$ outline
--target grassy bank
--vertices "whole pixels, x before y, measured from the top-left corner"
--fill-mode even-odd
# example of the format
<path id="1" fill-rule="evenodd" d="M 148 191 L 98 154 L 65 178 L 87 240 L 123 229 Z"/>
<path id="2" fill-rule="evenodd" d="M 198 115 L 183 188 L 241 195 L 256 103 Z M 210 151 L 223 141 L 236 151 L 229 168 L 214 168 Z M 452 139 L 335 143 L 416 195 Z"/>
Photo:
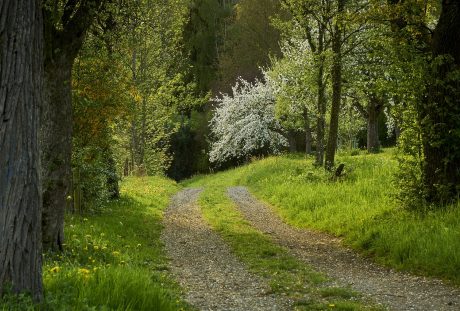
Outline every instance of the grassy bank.
<path id="1" fill-rule="evenodd" d="M 332 233 L 344 237 L 345 243 L 367 254 L 374 256 L 380 262 L 398 268 L 447 279 L 460 285 L 460 206 L 452 207 L 446 210 L 422 215 L 403 211 L 392 197 L 395 192 L 393 184 L 394 173 L 397 168 L 392 151 L 388 151 L 375 155 L 362 154 L 357 156 L 339 155 L 336 162 L 345 164 L 346 176 L 337 181 L 331 181 L 329 174 L 313 166 L 313 159 L 292 155 L 267 158 L 242 167 L 213 175 L 196 177 L 184 183 L 194 185 L 218 185 L 223 188 L 232 185 L 245 185 L 260 199 L 268 203 L 290 224 L 297 227 L 311 228 Z"/>
<path id="2" fill-rule="evenodd" d="M 162 211 L 167 206 L 170 196 L 180 188 L 174 182 L 158 177 L 138 179 L 129 179 L 124 182 L 122 188 L 122 198 L 116 202 L 108 203 L 97 215 L 67 216 L 65 229 L 66 239 L 65 251 L 61 254 L 46 254 L 43 270 L 45 297 L 43 304 L 35 307 L 25 298 L 9 297 L 0 309 L 7 310 L 25 310 L 29 309 L 52 310 L 178 310 L 188 308 L 178 297 L 179 290 L 164 272 L 167 264 L 160 241 Z"/>

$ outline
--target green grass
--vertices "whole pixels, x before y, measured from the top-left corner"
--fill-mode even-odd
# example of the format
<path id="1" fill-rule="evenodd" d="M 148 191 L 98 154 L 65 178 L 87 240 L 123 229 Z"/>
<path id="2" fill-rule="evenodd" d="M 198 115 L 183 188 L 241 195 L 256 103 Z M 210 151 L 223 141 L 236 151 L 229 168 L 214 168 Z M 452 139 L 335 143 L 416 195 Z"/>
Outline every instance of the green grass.
<path id="1" fill-rule="evenodd" d="M 397 166 L 392 150 L 386 150 L 382 153 L 374 155 L 363 154 L 354 156 L 343 154 L 338 156 L 337 163 L 345 163 L 346 176 L 337 181 L 332 181 L 329 174 L 322 169 L 314 167 L 312 158 L 306 158 L 300 155 L 288 155 L 277 157 L 270 157 L 239 168 L 207 176 L 198 176 L 183 183 L 187 185 L 218 185 L 222 187 L 234 185 L 245 185 L 260 199 L 270 204 L 285 221 L 296 227 L 311 228 L 341 236 L 347 244 L 375 258 L 379 262 L 400 269 L 442 278 L 460 285 L 460 204 L 443 210 L 426 214 L 420 214 L 403 210 L 393 198 L 396 192 L 393 181 Z"/>
<path id="2" fill-rule="evenodd" d="M 173 310 L 190 309 L 179 297 L 179 288 L 165 273 L 167 262 L 160 239 L 162 213 L 170 198 L 180 187 L 173 182 L 160 177 L 134 178 L 126 180 L 122 187 L 122 198 L 103 207 L 100 213 L 93 215 L 67 217 L 65 230 L 66 238 L 65 252 L 58 254 L 46 254 L 43 270 L 45 298 L 41 305 L 33 306 L 28 298 L 11 296 L 5 298 L 0 310 Z"/>
<path id="3" fill-rule="evenodd" d="M 248 266 L 250 270 L 263 277 L 269 282 L 272 292 L 288 296 L 295 300 L 295 310 L 368 310 L 373 309 L 359 302 L 355 294 L 351 290 L 343 288 L 333 288 L 325 287 L 326 277 L 314 271 L 310 267 L 291 256 L 287 250 L 273 243 L 269 238 L 253 228 L 242 216 L 232 201 L 226 197 L 225 179 L 214 178 L 212 185 L 208 185 L 200 196 L 199 201 L 205 218 L 215 230 L 219 232 L 231 247 L 237 256 Z"/>

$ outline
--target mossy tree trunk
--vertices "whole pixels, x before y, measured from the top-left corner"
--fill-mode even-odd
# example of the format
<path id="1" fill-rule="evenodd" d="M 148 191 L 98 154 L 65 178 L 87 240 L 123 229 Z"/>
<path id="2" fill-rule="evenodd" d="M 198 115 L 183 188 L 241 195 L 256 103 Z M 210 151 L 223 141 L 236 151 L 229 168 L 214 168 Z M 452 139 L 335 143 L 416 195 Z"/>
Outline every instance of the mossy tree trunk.
<path id="1" fill-rule="evenodd" d="M 102 7 L 104 1 L 69 1 L 65 3 L 59 20 L 55 19 L 60 13 L 53 0 L 44 1 L 45 68 L 45 97 L 41 117 L 42 126 L 40 131 L 41 149 L 43 168 L 43 216 L 42 221 L 43 245 L 45 249 L 54 250 L 62 249 L 63 240 L 64 216 L 68 196 L 72 193 L 70 188 L 72 175 L 71 168 L 72 140 L 72 103 L 71 86 L 72 66 L 82 46 L 86 32 L 90 26 L 95 15 Z"/>

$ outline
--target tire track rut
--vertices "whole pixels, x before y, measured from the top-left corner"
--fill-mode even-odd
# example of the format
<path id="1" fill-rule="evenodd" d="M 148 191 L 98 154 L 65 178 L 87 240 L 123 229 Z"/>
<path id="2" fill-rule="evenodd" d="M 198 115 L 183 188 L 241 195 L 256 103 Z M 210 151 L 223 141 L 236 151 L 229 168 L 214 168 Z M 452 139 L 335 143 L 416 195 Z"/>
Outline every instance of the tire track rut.
<path id="1" fill-rule="evenodd" d="M 165 214 L 163 222 L 164 228 L 161 238 L 165 245 L 167 253 L 171 260 L 171 269 L 173 274 L 185 290 L 185 300 L 201 310 L 231 310 L 236 311 L 259 310 L 287 310 L 291 309 L 290 303 L 286 298 L 269 294 L 270 289 L 264 280 L 250 273 L 240 261 L 231 253 L 230 249 L 218 234 L 212 230 L 204 220 L 196 201 L 202 189 L 185 189 L 174 196 Z"/>
<path id="2" fill-rule="evenodd" d="M 275 242 L 282 246 L 287 247 L 294 256 L 306 262 L 316 269 L 324 273 L 331 278 L 337 281 L 339 286 L 349 286 L 376 302 L 393 310 L 448 311 L 460 310 L 460 289 L 445 284 L 439 280 L 416 276 L 406 273 L 399 272 L 377 265 L 370 260 L 358 255 L 353 251 L 342 246 L 339 239 L 330 235 L 313 231 L 293 228 L 282 221 L 280 217 L 269 207 L 259 201 L 251 195 L 245 187 L 230 187 L 227 194 L 236 204 L 247 220 L 256 228 L 265 234 L 270 235 Z"/>

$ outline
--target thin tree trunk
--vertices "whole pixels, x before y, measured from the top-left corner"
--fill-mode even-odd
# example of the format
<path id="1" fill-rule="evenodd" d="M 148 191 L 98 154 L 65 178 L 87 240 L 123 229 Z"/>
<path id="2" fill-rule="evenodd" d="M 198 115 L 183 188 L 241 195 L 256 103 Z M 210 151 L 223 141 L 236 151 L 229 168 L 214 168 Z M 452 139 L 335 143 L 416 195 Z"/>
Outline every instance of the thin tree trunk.
<path id="1" fill-rule="evenodd" d="M 325 166 L 326 170 L 330 170 L 334 167 L 335 153 L 337 148 L 338 130 L 339 117 L 341 102 L 342 80 L 342 59 L 341 50 L 342 30 L 340 29 L 339 22 L 335 21 L 334 30 L 332 41 L 333 60 L 332 69 L 332 103 L 330 121 L 329 134 L 326 151 Z M 345 0 L 338 0 L 338 9 L 337 14 L 341 15 L 344 9 Z"/>
<path id="2" fill-rule="evenodd" d="M 62 250 L 62 245 L 64 241 L 64 222 L 65 208 L 67 204 L 67 197 L 72 194 L 71 183 L 72 175 L 71 164 L 72 142 L 72 123 L 71 78 L 73 59 L 69 60 L 66 55 L 60 55 L 53 60 L 45 63 L 45 100 L 41 120 L 43 125 L 41 129 L 41 143 L 43 171 L 43 205 L 42 228 L 43 247 L 47 250 Z"/>
<path id="3" fill-rule="evenodd" d="M 312 150 L 312 134 L 309 117 L 308 111 L 305 107 L 304 110 L 304 120 L 305 140 L 305 152 L 307 155 L 311 154 Z"/>
<path id="4" fill-rule="evenodd" d="M 289 152 L 293 153 L 297 152 L 296 134 L 297 133 L 293 130 L 289 130 L 287 134 L 288 141 L 289 145 Z"/>
<path id="5" fill-rule="evenodd" d="M 116 199 L 120 197 L 119 185 L 118 181 L 119 181 L 116 170 L 116 163 L 110 148 L 107 148 L 106 152 L 105 152 L 107 164 L 108 173 L 107 176 L 107 188 L 109 193 L 109 197 L 112 199 Z"/>
<path id="6" fill-rule="evenodd" d="M 317 83 L 318 88 L 317 101 L 317 115 L 316 134 L 317 138 L 316 143 L 316 165 L 322 166 L 324 162 L 324 141 L 326 122 L 325 123 L 326 115 L 326 97 L 325 93 L 326 89 L 324 79 L 324 70 L 325 56 L 323 55 L 324 49 L 324 39 L 325 31 L 324 27 L 321 23 L 319 26 L 318 43 L 318 49 L 317 54 L 319 55 Z"/>
<path id="7" fill-rule="evenodd" d="M 377 153 L 380 148 L 379 138 L 378 123 L 378 119 L 383 107 L 382 103 L 374 96 L 376 95 L 371 95 L 369 99 L 367 110 L 367 151 L 370 153 Z"/>
<path id="8" fill-rule="evenodd" d="M 12 285 L 12 290 L 17 293 L 30 292 L 35 300 L 40 300 L 42 296 L 42 278 L 41 273 L 42 263 L 41 228 L 41 185 L 38 137 L 39 121 L 39 107 L 42 101 L 43 91 L 43 38 L 41 0 L 2 0 L 0 7 L 0 298 L 7 285 Z"/>

